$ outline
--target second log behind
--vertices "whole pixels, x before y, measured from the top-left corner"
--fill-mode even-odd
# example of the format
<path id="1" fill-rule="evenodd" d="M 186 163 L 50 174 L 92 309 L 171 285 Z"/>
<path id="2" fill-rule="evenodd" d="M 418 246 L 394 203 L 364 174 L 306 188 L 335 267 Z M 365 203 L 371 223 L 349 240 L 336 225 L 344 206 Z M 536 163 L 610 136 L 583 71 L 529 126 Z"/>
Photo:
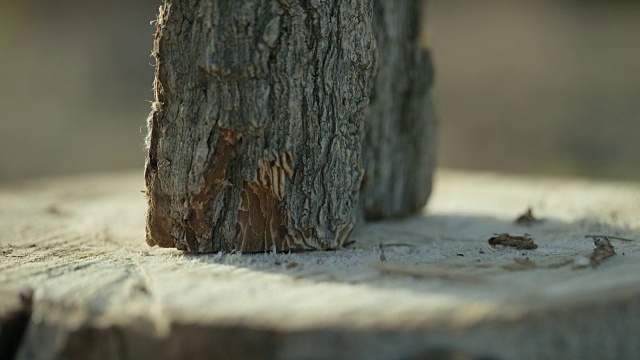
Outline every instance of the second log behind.
<path id="1" fill-rule="evenodd" d="M 363 157 L 365 172 L 361 194 L 361 205 L 365 220 L 378 220 L 408 216 L 419 212 L 426 204 L 431 192 L 436 159 L 437 131 L 436 117 L 432 96 L 434 73 L 427 41 L 426 0 L 374 0 L 374 11 L 373 26 L 378 50 L 377 73 L 365 118 L 365 134 L 363 144 Z"/>

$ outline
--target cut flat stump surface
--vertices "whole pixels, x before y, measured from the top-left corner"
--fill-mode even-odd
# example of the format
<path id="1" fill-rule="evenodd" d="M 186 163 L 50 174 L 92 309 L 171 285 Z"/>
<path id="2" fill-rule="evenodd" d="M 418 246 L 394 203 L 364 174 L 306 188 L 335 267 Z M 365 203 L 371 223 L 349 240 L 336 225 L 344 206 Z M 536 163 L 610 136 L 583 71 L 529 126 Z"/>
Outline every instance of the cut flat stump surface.
<path id="1" fill-rule="evenodd" d="M 498 359 L 640 359 L 640 184 L 600 183 L 567 179 L 522 178 L 444 171 L 436 177 L 434 197 L 424 214 L 402 221 L 364 225 L 348 249 L 331 252 L 188 255 L 174 249 L 149 248 L 145 243 L 144 184 L 141 174 L 113 174 L 53 179 L 3 185 L 0 189 L 0 324 L 0 358 L 8 358 L 16 349 L 18 359 L 83 358 L 139 358 L 384 359 L 441 359 L 440 354 Z M 610 240 L 617 253 L 594 266 L 576 267 L 595 247 L 591 234 L 613 235 L 636 241 Z M 488 244 L 487 239 L 502 233 L 531 236 L 538 248 L 530 251 Z M 529 207 L 544 221 L 524 227 L 513 221 Z"/>

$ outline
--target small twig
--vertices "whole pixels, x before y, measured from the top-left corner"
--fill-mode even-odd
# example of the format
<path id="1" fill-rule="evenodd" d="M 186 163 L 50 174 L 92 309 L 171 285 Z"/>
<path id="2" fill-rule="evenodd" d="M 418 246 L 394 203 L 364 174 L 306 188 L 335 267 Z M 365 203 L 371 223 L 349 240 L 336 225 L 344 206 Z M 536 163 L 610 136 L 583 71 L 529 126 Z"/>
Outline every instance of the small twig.
<path id="1" fill-rule="evenodd" d="M 624 241 L 636 241 L 636 240 L 620 237 L 616 236 L 606 235 L 585 235 L 585 238 L 603 238 L 614 239 Z"/>

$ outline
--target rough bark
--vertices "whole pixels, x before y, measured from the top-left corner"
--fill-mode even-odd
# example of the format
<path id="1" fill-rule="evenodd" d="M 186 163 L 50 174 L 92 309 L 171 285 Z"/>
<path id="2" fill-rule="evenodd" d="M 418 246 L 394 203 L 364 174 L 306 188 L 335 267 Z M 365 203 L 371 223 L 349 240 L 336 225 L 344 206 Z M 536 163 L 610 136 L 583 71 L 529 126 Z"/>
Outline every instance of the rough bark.
<path id="1" fill-rule="evenodd" d="M 160 9 L 154 47 L 156 61 L 155 100 L 149 122 L 148 156 L 145 174 L 148 200 L 147 241 L 151 246 L 174 247 L 191 252 L 235 251 L 250 252 L 337 248 L 343 244 L 354 226 L 362 175 L 361 147 L 364 115 L 375 69 L 375 42 L 371 24 L 372 8 L 369 0 L 288 1 L 282 0 L 165 0 Z"/>
<path id="2" fill-rule="evenodd" d="M 432 98 L 433 68 L 425 37 L 424 0 L 375 0 L 374 5 L 374 16 L 373 23 L 378 51 L 378 68 L 370 103 L 366 113 L 365 134 L 363 145 L 363 156 L 365 171 L 361 201 L 365 217 L 370 220 L 409 215 L 418 211 L 425 205 L 431 192 L 436 153 L 436 120 Z"/>

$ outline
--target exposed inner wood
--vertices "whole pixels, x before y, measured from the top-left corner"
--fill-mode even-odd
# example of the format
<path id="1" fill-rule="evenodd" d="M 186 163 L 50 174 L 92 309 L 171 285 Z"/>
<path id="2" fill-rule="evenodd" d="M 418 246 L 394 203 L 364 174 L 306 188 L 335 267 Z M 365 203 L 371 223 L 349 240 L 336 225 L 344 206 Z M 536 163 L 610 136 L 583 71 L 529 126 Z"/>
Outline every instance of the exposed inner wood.
<path id="1" fill-rule="evenodd" d="M 197 248 L 197 239 L 211 238 L 212 232 L 208 219 L 209 213 L 209 206 L 217 198 L 224 186 L 230 186 L 228 179 L 228 171 L 231 165 L 233 151 L 236 144 L 236 135 L 234 131 L 229 129 L 219 129 L 220 133 L 215 150 L 215 156 L 212 160 L 209 168 L 205 170 L 204 182 L 199 192 L 191 199 L 190 204 L 189 214 L 183 225 L 186 235 L 188 246 L 178 249 L 187 250 L 191 248 Z"/>
<path id="2" fill-rule="evenodd" d="M 242 252 L 258 252 L 273 249 L 287 250 L 292 249 L 290 244 L 286 242 L 287 236 L 286 217 L 281 214 L 278 208 L 278 198 L 267 188 L 254 182 L 247 182 L 243 189 L 241 206 L 238 212 L 238 242 L 237 249 Z"/>

